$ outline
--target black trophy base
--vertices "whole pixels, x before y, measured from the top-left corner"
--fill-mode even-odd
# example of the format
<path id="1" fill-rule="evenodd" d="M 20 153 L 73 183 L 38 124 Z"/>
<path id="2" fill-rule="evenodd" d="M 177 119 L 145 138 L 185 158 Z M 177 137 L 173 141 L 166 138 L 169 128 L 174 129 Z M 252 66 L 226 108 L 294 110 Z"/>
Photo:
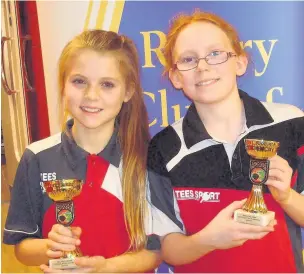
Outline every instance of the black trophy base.
<path id="1" fill-rule="evenodd" d="M 267 226 L 271 221 L 275 219 L 275 212 L 271 211 L 269 211 L 266 213 L 254 213 L 248 212 L 242 209 L 239 209 L 234 212 L 234 220 L 241 223 L 249 224 L 259 226 Z"/>
<path id="2" fill-rule="evenodd" d="M 61 270 L 67 269 L 71 269 L 78 268 L 78 266 L 74 263 L 74 259 L 72 258 L 65 258 L 61 259 L 55 259 L 49 260 L 49 267 L 53 269 L 63 269 Z"/>

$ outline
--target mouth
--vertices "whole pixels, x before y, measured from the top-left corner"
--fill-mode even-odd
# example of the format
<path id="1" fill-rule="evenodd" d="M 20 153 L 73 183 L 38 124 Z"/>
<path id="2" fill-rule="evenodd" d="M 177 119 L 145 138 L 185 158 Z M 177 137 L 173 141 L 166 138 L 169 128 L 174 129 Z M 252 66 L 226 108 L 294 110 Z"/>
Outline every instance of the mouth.
<path id="1" fill-rule="evenodd" d="M 104 109 L 92 107 L 82 106 L 81 105 L 80 109 L 85 112 L 90 113 L 98 113 L 102 111 Z"/>
<path id="2" fill-rule="evenodd" d="M 213 79 L 209 79 L 201 81 L 195 84 L 195 86 L 199 87 L 202 86 L 209 86 L 217 82 L 218 80 L 219 82 L 219 78 L 215 78 Z"/>

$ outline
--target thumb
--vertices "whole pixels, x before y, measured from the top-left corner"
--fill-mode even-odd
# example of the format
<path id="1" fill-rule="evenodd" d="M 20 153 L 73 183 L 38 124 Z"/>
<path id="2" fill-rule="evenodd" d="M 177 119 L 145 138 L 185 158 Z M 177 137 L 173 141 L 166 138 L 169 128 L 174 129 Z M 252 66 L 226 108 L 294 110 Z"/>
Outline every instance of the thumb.
<path id="1" fill-rule="evenodd" d="M 73 236 L 76 236 L 74 237 L 79 238 L 82 232 L 81 228 L 79 227 L 71 227 L 71 232 L 72 230 Z"/>
<path id="2" fill-rule="evenodd" d="M 235 201 L 233 202 L 222 210 L 220 213 L 222 215 L 226 215 L 224 216 L 231 217 L 233 215 L 235 210 L 242 208 L 245 203 L 247 199 L 244 199 L 240 201 Z"/>

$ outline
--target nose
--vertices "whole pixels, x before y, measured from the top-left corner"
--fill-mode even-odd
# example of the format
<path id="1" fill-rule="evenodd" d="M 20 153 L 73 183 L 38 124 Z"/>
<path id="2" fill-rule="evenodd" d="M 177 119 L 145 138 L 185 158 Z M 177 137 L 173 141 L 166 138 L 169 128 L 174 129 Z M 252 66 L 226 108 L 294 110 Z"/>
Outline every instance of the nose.
<path id="1" fill-rule="evenodd" d="M 198 71 L 202 71 L 209 70 L 210 69 L 210 65 L 207 63 L 205 58 L 200 58 L 198 61 L 197 69 Z"/>
<path id="2" fill-rule="evenodd" d="M 98 100 L 100 97 L 100 89 L 98 87 L 90 86 L 85 90 L 85 98 L 91 100 Z"/>

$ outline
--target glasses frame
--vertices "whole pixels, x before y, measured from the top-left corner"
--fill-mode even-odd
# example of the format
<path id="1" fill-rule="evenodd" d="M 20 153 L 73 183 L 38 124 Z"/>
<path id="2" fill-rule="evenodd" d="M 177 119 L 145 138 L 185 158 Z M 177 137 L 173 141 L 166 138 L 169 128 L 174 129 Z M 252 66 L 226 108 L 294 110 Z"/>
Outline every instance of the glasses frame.
<path id="1" fill-rule="evenodd" d="M 226 60 L 223 61 L 219 63 L 213 64 L 208 63 L 208 56 L 211 54 L 209 54 L 206 56 L 201 58 L 197 58 L 197 63 L 195 67 L 188 69 L 182 69 L 182 70 L 178 68 L 178 63 L 180 62 L 176 62 L 174 65 L 174 69 L 176 69 L 180 71 L 187 71 L 195 69 L 198 67 L 199 63 L 201 60 L 205 60 L 205 62 L 209 65 L 216 65 L 221 64 L 227 62 L 229 58 L 237 56 L 234 52 L 219 51 L 217 52 L 226 53 Z"/>

